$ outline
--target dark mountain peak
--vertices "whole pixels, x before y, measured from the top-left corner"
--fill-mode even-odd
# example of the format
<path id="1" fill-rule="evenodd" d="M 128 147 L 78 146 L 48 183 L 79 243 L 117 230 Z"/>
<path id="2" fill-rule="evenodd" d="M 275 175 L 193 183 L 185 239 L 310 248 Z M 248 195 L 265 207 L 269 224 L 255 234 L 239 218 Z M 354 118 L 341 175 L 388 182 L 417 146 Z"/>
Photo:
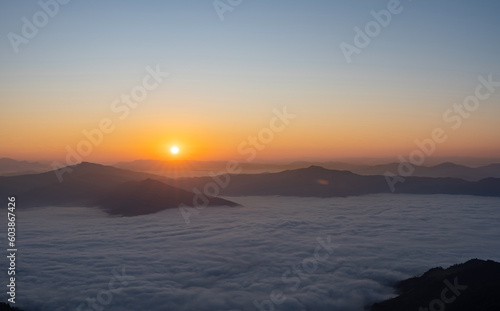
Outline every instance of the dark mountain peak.
<path id="1" fill-rule="evenodd" d="M 421 276 L 424 277 L 430 277 L 434 275 L 437 275 L 443 272 L 441 271 L 444 271 L 444 268 L 440 267 L 435 267 L 430 269 Z"/>
<path id="2" fill-rule="evenodd" d="M 72 172 L 67 175 L 70 179 L 72 175 L 87 174 L 97 174 L 102 175 L 104 174 L 113 175 L 120 174 L 118 175 L 133 173 L 130 171 L 121 169 L 110 166 L 89 162 L 82 162 L 71 167 Z M 143 175 L 145 174 L 139 173 L 137 173 Z"/>
<path id="3" fill-rule="evenodd" d="M 462 264 L 458 264 L 451 267 L 459 267 L 464 269 L 468 267 L 477 267 L 481 265 L 489 265 L 496 264 L 496 262 L 492 260 L 484 260 L 476 258 L 472 259 L 471 259 L 466 262 Z"/>
<path id="4" fill-rule="evenodd" d="M 75 168 L 100 168 L 105 167 L 105 165 L 97 164 L 98 163 L 86 162 L 82 162 L 73 166 Z"/>
<path id="5" fill-rule="evenodd" d="M 320 171 L 327 171 L 329 170 L 321 166 L 317 165 L 312 165 L 306 168 L 307 170 Z"/>
<path id="6" fill-rule="evenodd" d="M 341 178 L 353 176 L 358 176 L 350 171 L 328 169 L 321 166 L 315 165 L 308 166 L 310 167 L 294 169 L 276 173 L 269 173 L 276 177 L 280 176 L 286 179 L 292 178 L 293 179 L 304 180 L 304 178 L 314 179 L 315 178 Z M 261 174 L 261 176 L 265 176 L 267 174 Z M 292 182 L 292 180 L 289 181 Z"/>
<path id="7" fill-rule="evenodd" d="M 330 177 L 341 177 L 354 176 L 358 176 L 357 174 L 353 173 L 350 171 L 342 170 L 328 169 L 321 166 L 316 165 L 312 165 L 306 168 L 293 170 L 290 172 L 305 173 L 310 176 L 325 177 L 329 176 Z"/>
<path id="8" fill-rule="evenodd" d="M 66 168 L 59 168 L 64 170 L 68 168 L 71 169 L 71 175 L 73 175 L 76 173 L 80 173 L 99 172 L 99 171 L 103 172 L 116 169 L 114 167 L 102 165 L 100 164 L 89 162 L 82 162 L 77 164 L 69 166 Z"/>

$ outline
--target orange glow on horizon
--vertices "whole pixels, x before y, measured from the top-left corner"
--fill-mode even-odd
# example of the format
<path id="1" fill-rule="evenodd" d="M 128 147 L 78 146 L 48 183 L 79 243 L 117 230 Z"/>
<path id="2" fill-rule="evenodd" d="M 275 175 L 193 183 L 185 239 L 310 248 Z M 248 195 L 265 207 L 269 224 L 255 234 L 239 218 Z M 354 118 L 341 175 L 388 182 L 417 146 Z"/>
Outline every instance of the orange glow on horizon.
<path id="1" fill-rule="evenodd" d="M 275 133 L 273 139 L 268 143 L 257 145 L 248 142 L 250 138 L 258 136 L 259 131 L 269 127 L 269 120 L 272 116 L 272 109 L 267 109 L 254 115 L 231 119 L 233 116 L 221 112 L 219 116 L 177 115 L 176 119 L 170 122 L 155 116 L 146 118 L 134 117 L 121 123 L 116 122 L 116 131 L 104 135 L 101 143 L 93 145 L 90 153 L 80 157 L 82 161 L 102 163 L 112 163 L 142 159 L 150 159 L 168 161 L 224 161 L 233 160 L 246 163 L 250 153 L 242 154 L 239 146 L 247 141 L 246 150 L 255 149 L 255 157 L 252 162 L 272 161 L 283 162 L 305 159 L 326 160 L 340 158 L 391 158 L 396 162 L 399 155 L 407 156 L 416 147 L 415 140 L 422 140 L 428 138 L 435 124 L 444 128 L 449 139 L 437 147 L 433 157 L 451 157 L 455 156 L 486 158 L 500 158 L 500 148 L 491 129 L 499 126 L 490 116 L 482 119 L 480 124 L 474 119 L 464 121 L 463 129 L 452 131 L 439 118 L 432 124 L 422 122 L 420 118 L 413 119 L 395 118 L 391 115 L 374 118 L 370 115 L 343 114 L 339 111 L 339 116 L 333 119 L 304 110 L 289 110 L 298 116 L 283 131 Z M 15 122 L 6 120 L 6 128 L 16 128 L 15 140 L 6 136 L 2 156 L 21 160 L 38 161 L 49 161 L 56 160 L 64 164 L 69 151 L 76 152 L 82 142 L 90 140 L 81 132 L 95 130 L 97 122 L 81 122 L 49 123 L 45 128 L 36 120 L 17 128 Z M 178 153 L 170 152 L 173 145 L 178 147 Z"/>

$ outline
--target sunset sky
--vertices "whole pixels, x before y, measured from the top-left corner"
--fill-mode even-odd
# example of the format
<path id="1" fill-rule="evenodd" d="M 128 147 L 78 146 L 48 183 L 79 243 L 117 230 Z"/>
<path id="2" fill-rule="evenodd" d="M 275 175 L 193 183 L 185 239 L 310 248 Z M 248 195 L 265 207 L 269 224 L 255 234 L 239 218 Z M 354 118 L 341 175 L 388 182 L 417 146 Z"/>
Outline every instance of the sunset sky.
<path id="1" fill-rule="evenodd" d="M 21 37 L 24 23 L 47 15 L 37 1 L 4 1 L 1 5 L 0 79 L 1 117 L 0 156 L 24 160 L 64 160 L 69 148 L 74 150 L 86 138 L 82 132 L 99 128 L 101 120 L 112 121 L 112 130 L 82 158 L 86 161 L 109 162 L 139 159 L 161 159 L 222 160 L 248 158 L 239 151 L 249 148 L 248 138 L 268 129 L 277 108 L 296 116 L 258 150 L 256 160 L 333 159 L 351 157 L 395 157 L 408 154 L 416 148 L 415 140 L 429 138 L 434 129 L 441 128 L 449 138 L 438 146 L 432 156 L 500 157 L 500 89 L 490 92 L 483 86 L 478 108 L 461 118 L 452 106 L 471 96 L 481 84 L 479 77 L 500 82 L 499 1 L 473 1 L 400 1 L 399 14 L 392 14 L 390 21 L 348 64 L 340 46 L 342 42 L 354 45 L 355 27 L 362 29 L 376 18 L 369 12 L 387 10 L 389 1 L 351 1 L 244 0 L 219 16 L 212 0 L 142 1 L 71 1 L 54 9 L 54 2 L 41 0 L 51 4 L 52 15 L 33 37 L 14 47 L 11 43 L 14 34 Z M 129 94 L 149 73 L 148 68 L 170 73 L 154 89 L 147 91 L 147 97 L 125 115 L 121 96 Z M 175 145 L 181 150 L 177 155 L 171 154 L 170 148 Z M 238 1 L 220 0 L 227 6 Z"/>

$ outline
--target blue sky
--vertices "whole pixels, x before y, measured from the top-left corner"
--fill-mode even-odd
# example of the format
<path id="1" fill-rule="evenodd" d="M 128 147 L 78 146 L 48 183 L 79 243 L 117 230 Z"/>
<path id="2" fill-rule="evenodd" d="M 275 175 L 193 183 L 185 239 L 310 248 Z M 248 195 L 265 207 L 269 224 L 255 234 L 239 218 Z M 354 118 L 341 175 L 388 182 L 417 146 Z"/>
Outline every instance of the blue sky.
<path id="1" fill-rule="evenodd" d="M 202 114 L 217 111 L 233 111 L 232 118 L 242 112 L 257 116 L 269 112 L 269 105 L 286 103 L 305 116 L 307 121 L 322 124 L 324 115 L 348 115 L 380 109 L 382 114 L 400 116 L 406 111 L 422 118 L 438 115 L 453 102 L 467 96 L 477 83 L 477 76 L 491 74 L 500 76 L 500 42 L 498 38 L 500 3 L 495 1 L 400 1 L 403 9 L 359 55 L 354 55 L 352 63 L 347 63 L 339 46 L 341 42 L 353 43 L 354 27 L 362 28 L 373 19 L 369 12 L 386 9 L 389 1 L 350 1 L 244 0 L 220 20 L 211 0 L 179 1 L 73 1 L 59 7 L 59 11 L 28 43 L 19 46 L 19 53 L 15 54 L 8 38 L 9 33 L 21 34 L 22 17 L 32 18 L 41 8 L 36 1 L 9 1 L 2 4 L 0 22 L 3 38 L 0 43 L 0 94 L 4 114 L 15 119 L 30 111 L 48 115 L 83 116 L 82 126 L 94 119 L 106 109 L 106 103 L 140 78 L 146 66 L 159 64 L 173 75 L 169 87 L 160 90 L 150 112 L 171 115 L 178 105 Z M 500 111 L 493 107 L 484 113 L 486 119 Z"/>

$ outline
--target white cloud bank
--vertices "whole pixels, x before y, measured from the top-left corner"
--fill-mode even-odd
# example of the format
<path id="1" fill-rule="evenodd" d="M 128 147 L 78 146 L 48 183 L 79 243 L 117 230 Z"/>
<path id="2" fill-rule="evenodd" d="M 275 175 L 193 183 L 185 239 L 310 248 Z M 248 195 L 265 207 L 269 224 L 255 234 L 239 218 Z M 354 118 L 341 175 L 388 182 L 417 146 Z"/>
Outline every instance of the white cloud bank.
<path id="1" fill-rule="evenodd" d="M 436 195 L 375 195 L 362 197 L 321 199 L 309 198 L 257 197 L 229 198 L 246 206 L 239 208 L 208 208 L 192 219 L 190 225 L 185 224 L 178 209 L 167 210 L 158 214 L 125 218 L 108 216 L 97 210 L 81 208 L 48 208 L 18 211 L 18 271 L 17 306 L 31 311 L 88 310 L 142 310 L 159 311 L 196 310 L 200 311 L 229 310 L 258 310 L 254 301 L 264 310 L 315 310 L 363 310 L 363 306 L 391 296 L 391 284 L 397 280 L 421 273 L 437 265 L 446 266 L 473 258 L 500 260 L 497 242 L 500 235 L 500 200 L 496 198 Z M 317 238 L 328 239 L 338 245 L 326 260 L 313 262 L 315 249 L 319 244 Z M 121 288 L 108 295 L 110 281 L 125 267 L 126 285 L 115 283 L 112 288 Z M 87 304 L 87 299 L 94 300 L 94 308 Z M 286 298 L 276 296 L 279 290 Z M 2 281 L 6 283 L 6 275 L 2 274 Z M 272 295 L 279 303 L 271 302 Z M 322 250 L 320 255 L 328 254 Z"/>

